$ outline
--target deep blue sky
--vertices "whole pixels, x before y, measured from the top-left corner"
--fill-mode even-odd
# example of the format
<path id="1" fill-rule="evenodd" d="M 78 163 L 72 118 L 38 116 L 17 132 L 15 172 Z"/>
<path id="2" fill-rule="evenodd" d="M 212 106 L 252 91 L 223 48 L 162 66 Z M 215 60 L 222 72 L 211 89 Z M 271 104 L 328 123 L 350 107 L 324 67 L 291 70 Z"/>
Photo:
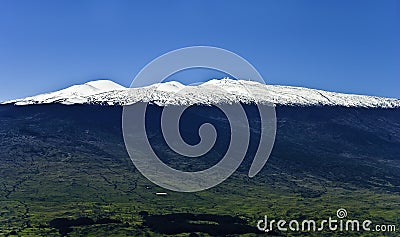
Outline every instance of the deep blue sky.
<path id="1" fill-rule="evenodd" d="M 207 45 L 225 48 L 243 56 L 256 67 L 268 83 L 301 86 L 341 92 L 347 92 L 400 98 L 400 2 L 388 0 L 366 1 L 339 0 L 247 1 L 136 1 L 60 1 L 36 1 L 0 0 L 0 100 L 17 98 L 58 89 L 74 84 L 106 77 L 127 87 L 142 67 L 161 54 L 178 48 L 196 45 Z"/>

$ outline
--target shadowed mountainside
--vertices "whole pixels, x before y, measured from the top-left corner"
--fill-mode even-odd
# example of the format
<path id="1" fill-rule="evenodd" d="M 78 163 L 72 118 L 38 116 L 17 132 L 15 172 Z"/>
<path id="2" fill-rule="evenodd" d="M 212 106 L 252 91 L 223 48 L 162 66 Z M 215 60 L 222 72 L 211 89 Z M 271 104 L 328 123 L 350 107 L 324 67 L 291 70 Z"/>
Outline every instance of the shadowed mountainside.
<path id="1" fill-rule="evenodd" d="M 300 107 L 280 106 L 276 108 L 278 122 L 276 142 L 270 158 L 261 173 L 251 179 L 246 176 L 259 140 L 259 118 L 254 105 L 244 105 L 252 129 L 250 147 L 244 162 L 235 174 L 221 185 L 199 193 L 177 193 L 162 189 L 149 182 L 135 169 L 125 149 L 121 127 L 122 106 L 73 105 L 69 106 L 53 104 L 48 105 L 17 106 L 7 105 L 0 106 L 0 133 L 1 137 L 0 172 L 0 234 L 36 234 L 53 235 L 66 234 L 78 236 L 87 234 L 136 235 L 147 233 L 174 234 L 194 232 L 201 235 L 213 235 L 220 232 L 209 231 L 210 225 L 219 225 L 214 219 L 224 215 L 243 220 L 234 219 L 253 233 L 256 221 L 266 214 L 289 218 L 327 217 L 334 214 L 338 208 L 344 207 L 356 218 L 369 218 L 377 222 L 399 224 L 400 182 L 400 109 L 374 109 L 335 107 Z M 153 105 L 149 108 L 147 128 L 151 142 L 164 161 L 173 167 L 185 170 L 200 170 L 215 164 L 229 143 L 229 127 L 225 117 L 218 109 L 207 106 L 194 106 L 183 114 L 181 126 L 182 136 L 189 144 L 198 142 L 198 127 L 204 122 L 213 123 L 220 135 L 213 150 L 200 159 L 182 158 L 167 147 L 159 130 L 159 117 L 162 107 Z M 154 226 L 172 217 L 182 218 L 188 216 L 189 224 L 176 231 Z M 211 216 L 210 220 L 200 218 L 202 222 L 190 231 L 190 219 Z M 74 220 L 89 220 L 80 218 L 90 218 L 90 225 L 74 225 Z M 168 192 L 166 198 L 154 195 L 157 191 Z M 110 220 L 103 223 L 97 220 Z M 291 233 L 276 233 L 286 235 Z"/>

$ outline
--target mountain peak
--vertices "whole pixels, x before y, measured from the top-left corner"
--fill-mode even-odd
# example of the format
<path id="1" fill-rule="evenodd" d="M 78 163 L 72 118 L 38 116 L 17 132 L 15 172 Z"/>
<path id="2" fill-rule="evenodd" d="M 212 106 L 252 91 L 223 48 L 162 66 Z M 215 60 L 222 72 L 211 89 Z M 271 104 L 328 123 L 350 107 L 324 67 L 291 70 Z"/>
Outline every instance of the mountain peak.
<path id="1" fill-rule="evenodd" d="M 100 80 L 96 80 L 85 83 L 84 85 L 88 85 L 100 90 L 107 91 L 117 90 L 121 90 L 126 89 L 126 88 L 110 80 L 102 79 Z"/>
<path id="2" fill-rule="evenodd" d="M 17 105 L 42 104 L 56 103 L 69 104 L 83 104 L 87 102 L 87 98 L 96 94 L 113 91 L 126 89 L 126 88 L 110 80 L 95 80 L 83 84 L 75 85 L 69 87 L 58 91 L 52 92 L 47 93 L 25 98 L 5 102 L 2 104 L 9 104 L 11 103 Z"/>

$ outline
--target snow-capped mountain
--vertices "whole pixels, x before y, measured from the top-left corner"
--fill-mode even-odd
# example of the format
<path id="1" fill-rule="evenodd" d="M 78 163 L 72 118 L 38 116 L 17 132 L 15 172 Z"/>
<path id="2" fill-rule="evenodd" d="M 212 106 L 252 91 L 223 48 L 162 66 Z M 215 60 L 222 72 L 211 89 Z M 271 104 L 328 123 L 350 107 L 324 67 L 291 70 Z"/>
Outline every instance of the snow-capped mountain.
<path id="1" fill-rule="evenodd" d="M 139 102 L 150 102 L 159 105 L 181 105 L 204 104 L 235 103 L 272 103 L 278 105 L 303 106 L 334 106 L 359 107 L 400 108 L 400 100 L 398 99 L 359 95 L 338 93 L 300 87 L 269 85 L 262 84 L 257 82 L 240 80 L 234 80 L 226 78 L 219 80 L 213 80 L 197 85 L 184 85 L 178 82 L 157 83 L 146 87 L 136 88 L 126 88 L 111 81 L 107 80 L 101 80 L 89 82 L 81 85 L 77 85 L 58 91 L 20 99 L 5 102 L 2 104 L 9 104 L 22 105 L 55 103 L 68 104 L 94 104 L 117 105 L 127 105 Z"/>
<path id="2" fill-rule="evenodd" d="M 116 83 L 109 80 L 96 80 L 80 85 L 74 85 L 70 87 L 57 91 L 38 95 L 21 99 L 13 100 L 2 103 L 13 103 L 17 105 L 42 104 L 54 103 L 71 104 L 80 104 L 87 103 L 89 97 L 98 94 L 106 92 L 122 90 L 126 89 L 126 88 Z"/>

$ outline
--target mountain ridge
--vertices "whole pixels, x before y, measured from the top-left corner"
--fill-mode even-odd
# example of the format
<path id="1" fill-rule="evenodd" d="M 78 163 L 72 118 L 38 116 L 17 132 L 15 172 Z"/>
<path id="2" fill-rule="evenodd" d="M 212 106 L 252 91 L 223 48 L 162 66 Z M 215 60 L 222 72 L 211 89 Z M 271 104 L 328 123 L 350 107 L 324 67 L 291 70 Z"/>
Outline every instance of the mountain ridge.
<path id="1" fill-rule="evenodd" d="M 298 106 L 335 106 L 354 107 L 377 108 L 400 108 L 400 99 L 340 93 L 301 87 L 274 85 L 267 85 L 252 81 L 234 80 L 227 78 L 219 79 L 215 79 L 196 85 L 184 85 L 175 81 L 154 84 L 149 86 L 137 88 L 127 88 L 109 80 L 101 80 L 91 81 L 80 85 L 76 85 L 57 91 L 19 99 L 3 102 L 3 104 L 27 105 L 57 103 L 69 105 L 74 104 L 128 105 L 140 102 L 150 102 L 161 106 L 170 105 L 186 105 L 203 104 L 208 105 L 225 103 L 229 104 L 236 103 L 247 103 L 268 104 Z"/>

